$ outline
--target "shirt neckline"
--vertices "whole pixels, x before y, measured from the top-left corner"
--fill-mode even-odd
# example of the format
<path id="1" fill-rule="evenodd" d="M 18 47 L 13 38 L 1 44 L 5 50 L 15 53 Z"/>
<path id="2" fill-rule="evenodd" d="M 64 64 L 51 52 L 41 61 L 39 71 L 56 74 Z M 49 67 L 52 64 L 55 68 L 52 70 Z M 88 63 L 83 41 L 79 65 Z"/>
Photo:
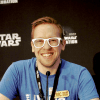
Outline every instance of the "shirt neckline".
<path id="1" fill-rule="evenodd" d="M 48 77 L 39 71 L 39 75 L 45 78 L 46 78 Z M 51 75 L 47 78 L 54 78 L 56 74 L 52 75 Z"/>

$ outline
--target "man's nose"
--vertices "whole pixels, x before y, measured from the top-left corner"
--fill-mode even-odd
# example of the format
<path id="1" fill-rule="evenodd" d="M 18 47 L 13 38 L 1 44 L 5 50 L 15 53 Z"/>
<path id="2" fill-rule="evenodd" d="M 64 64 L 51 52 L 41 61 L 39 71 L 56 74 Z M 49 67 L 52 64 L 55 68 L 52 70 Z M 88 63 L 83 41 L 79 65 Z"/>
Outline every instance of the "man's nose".
<path id="1" fill-rule="evenodd" d="M 48 49 L 52 48 L 51 47 L 48 43 L 48 41 L 46 40 L 43 48 Z"/>

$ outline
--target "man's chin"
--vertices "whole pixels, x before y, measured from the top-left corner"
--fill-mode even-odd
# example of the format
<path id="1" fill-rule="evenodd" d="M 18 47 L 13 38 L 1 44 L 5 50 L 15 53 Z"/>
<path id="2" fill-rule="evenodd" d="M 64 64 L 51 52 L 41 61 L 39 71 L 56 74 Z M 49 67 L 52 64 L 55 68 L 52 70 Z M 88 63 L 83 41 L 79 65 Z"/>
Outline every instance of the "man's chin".
<path id="1" fill-rule="evenodd" d="M 50 68 L 55 64 L 42 64 L 44 67 Z"/>

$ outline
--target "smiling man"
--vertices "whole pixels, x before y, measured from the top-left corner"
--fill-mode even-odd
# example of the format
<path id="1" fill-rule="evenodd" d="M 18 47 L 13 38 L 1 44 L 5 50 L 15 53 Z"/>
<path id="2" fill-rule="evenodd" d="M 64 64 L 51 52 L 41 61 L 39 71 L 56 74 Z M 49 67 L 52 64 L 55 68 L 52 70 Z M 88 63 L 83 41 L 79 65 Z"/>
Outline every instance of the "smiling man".
<path id="1" fill-rule="evenodd" d="M 63 35 L 63 30 L 60 24 L 58 24 L 56 20 L 50 17 L 44 17 L 36 20 L 32 23 L 31 44 L 32 48 L 32 52 L 35 53 L 36 58 L 14 62 L 7 70 L 0 84 L 0 100 L 13 100 L 16 96 L 20 96 L 20 100 L 47 100 L 47 96 L 48 96 L 48 100 L 58 100 L 79 100 L 77 99 L 84 100 L 99 100 L 99 97 L 93 80 L 90 74 L 86 68 L 76 64 L 66 61 L 65 60 L 60 58 L 61 51 L 66 49 L 65 48 L 66 42 Z M 48 91 L 46 87 L 46 86 L 47 78 L 48 76 Z M 46 94 L 48 93 L 49 95 Z"/>
<path id="2" fill-rule="evenodd" d="M 62 30 L 54 24 L 48 23 L 43 23 L 45 24 L 38 25 L 34 30 L 33 35 L 34 33 L 34 38 L 32 44 L 31 42 L 32 46 L 32 50 L 35 54 L 37 59 L 38 68 L 41 73 L 45 74 L 47 70 L 48 72 L 48 69 L 51 73 L 51 75 L 55 74 L 60 62 L 60 56 L 61 50 L 64 50 L 65 48 L 66 41 L 61 38 Z M 33 46 L 37 43 L 35 42 L 40 42 L 35 46 Z M 34 39 L 38 39 L 36 40 L 34 42 Z M 48 39 L 46 42 L 45 39 Z M 38 47 L 39 45 L 40 43 L 40 47 Z M 44 47 L 41 47 L 42 46 Z"/>

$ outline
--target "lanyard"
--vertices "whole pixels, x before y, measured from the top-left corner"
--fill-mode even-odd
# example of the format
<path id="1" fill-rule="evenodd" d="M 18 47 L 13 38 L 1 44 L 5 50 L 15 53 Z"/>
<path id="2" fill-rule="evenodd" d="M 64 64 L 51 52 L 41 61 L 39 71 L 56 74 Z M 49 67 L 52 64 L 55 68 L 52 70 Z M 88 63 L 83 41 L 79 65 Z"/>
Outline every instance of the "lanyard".
<path id="1" fill-rule="evenodd" d="M 57 86 L 60 73 L 61 61 L 60 62 L 60 63 L 55 76 L 54 82 L 53 89 L 52 93 L 51 98 L 50 100 L 54 100 L 54 98 Z M 37 82 L 40 94 L 39 92 L 39 95 L 41 99 L 41 100 L 45 100 L 43 92 L 41 83 L 40 78 L 40 77 L 37 65 L 36 66 L 36 70 L 35 68 Z"/>

